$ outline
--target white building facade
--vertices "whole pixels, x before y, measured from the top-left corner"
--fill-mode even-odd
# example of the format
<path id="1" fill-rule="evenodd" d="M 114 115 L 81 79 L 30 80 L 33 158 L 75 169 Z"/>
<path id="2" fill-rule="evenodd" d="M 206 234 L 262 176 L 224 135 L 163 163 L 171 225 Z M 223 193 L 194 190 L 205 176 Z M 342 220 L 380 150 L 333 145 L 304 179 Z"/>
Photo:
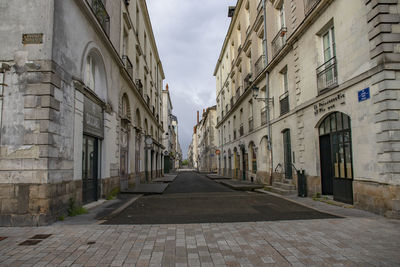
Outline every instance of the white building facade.
<path id="1" fill-rule="evenodd" d="M 239 0 L 232 14 L 232 21 L 216 67 L 218 124 L 221 155 L 219 159 L 220 172 L 238 179 L 245 179 L 274 186 L 278 182 L 288 183 L 297 186 L 298 170 L 305 170 L 308 196 L 319 194 L 332 195 L 335 200 L 353 204 L 357 207 L 392 217 L 400 216 L 400 179 L 397 158 L 399 154 L 399 77 L 398 24 L 400 20 L 398 1 L 340 0 L 253 1 Z"/>
<path id="2" fill-rule="evenodd" d="M 71 198 L 78 206 L 105 197 L 115 188 L 123 190 L 133 184 L 148 181 L 161 174 L 163 148 L 161 142 L 163 131 L 160 117 L 162 106 L 161 91 L 163 86 L 164 74 L 154 38 L 145 0 L 129 1 L 113 1 L 99 0 L 77 1 L 73 0 L 53 1 L 47 0 L 29 1 L 15 0 L 2 6 L 0 20 L 3 26 L 0 31 L 2 46 L 0 53 L 1 100 L 0 173 L 0 190 L 10 193 L 0 195 L 2 204 L 1 225 L 41 225 L 51 222 L 65 213 Z"/>

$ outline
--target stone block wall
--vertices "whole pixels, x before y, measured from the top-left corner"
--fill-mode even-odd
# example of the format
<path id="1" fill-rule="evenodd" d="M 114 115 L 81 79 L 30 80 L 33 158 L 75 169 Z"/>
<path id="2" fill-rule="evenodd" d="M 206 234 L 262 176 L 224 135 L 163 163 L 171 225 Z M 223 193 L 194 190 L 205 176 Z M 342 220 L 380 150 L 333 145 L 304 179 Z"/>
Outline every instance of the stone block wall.
<path id="1" fill-rule="evenodd" d="M 52 184 L 0 184 L 0 203 L 1 207 L 0 218 L 0 226 L 37 226 L 50 224 L 55 221 L 59 216 L 67 214 L 69 199 L 74 198 L 77 204 L 82 202 L 82 181 L 72 181 Z"/>

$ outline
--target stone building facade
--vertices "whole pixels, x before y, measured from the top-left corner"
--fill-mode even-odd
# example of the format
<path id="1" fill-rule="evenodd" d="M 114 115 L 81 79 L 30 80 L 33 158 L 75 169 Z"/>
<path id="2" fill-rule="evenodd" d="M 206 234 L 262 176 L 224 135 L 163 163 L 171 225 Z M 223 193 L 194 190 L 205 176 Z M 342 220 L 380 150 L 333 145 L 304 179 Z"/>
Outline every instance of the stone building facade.
<path id="1" fill-rule="evenodd" d="M 305 170 L 309 197 L 319 193 L 332 196 L 336 200 L 353 204 L 357 207 L 392 217 L 398 217 L 400 212 L 399 139 L 399 118 L 400 58 L 399 41 L 400 3 L 396 0 L 283 0 L 259 1 L 239 0 L 235 7 L 229 8 L 232 19 L 214 74 L 216 78 L 219 145 L 221 152 L 219 159 L 219 172 L 240 179 L 251 180 L 274 187 L 282 183 L 297 185 L 297 170 Z"/>
<path id="2" fill-rule="evenodd" d="M 32 1 L 16 0 L 12 1 L 2 1 L 0 13 L 2 46 L 0 50 L 0 126 L 0 200 L 1 204 L 0 225 L 8 226 L 25 225 L 41 225 L 49 223 L 65 213 L 71 198 L 78 205 L 91 202 L 106 196 L 115 188 L 125 189 L 131 184 L 149 181 L 162 173 L 162 157 L 163 148 L 161 141 L 163 130 L 160 116 L 162 107 L 162 91 L 164 75 L 153 34 L 145 0 L 128 1 L 94 0 L 42 0 Z"/>
<path id="3" fill-rule="evenodd" d="M 197 126 L 198 132 L 198 160 L 199 164 L 198 169 L 202 172 L 217 172 L 217 157 L 216 153 L 217 147 L 217 137 L 218 137 L 215 126 L 216 124 L 216 106 L 207 108 L 204 113 L 203 111 L 202 119 Z"/>

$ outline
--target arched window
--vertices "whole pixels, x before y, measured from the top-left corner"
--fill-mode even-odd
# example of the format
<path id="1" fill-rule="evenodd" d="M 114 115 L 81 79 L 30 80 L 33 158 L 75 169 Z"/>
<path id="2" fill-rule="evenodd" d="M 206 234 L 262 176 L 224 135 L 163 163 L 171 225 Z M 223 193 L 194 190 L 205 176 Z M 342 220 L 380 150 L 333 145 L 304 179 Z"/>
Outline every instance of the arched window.
<path id="1" fill-rule="evenodd" d="M 127 94 L 124 94 L 122 98 L 121 105 L 121 116 L 124 118 L 131 119 L 130 108 L 129 100 Z"/>
<path id="2" fill-rule="evenodd" d="M 84 83 L 90 90 L 94 91 L 97 96 L 105 102 L 107 98 L 107 82 L 105 69 L 103 61 L 101 56 L 97 49 L 92 49 L 87 55 L 85 60 L 84 71 Z"/>

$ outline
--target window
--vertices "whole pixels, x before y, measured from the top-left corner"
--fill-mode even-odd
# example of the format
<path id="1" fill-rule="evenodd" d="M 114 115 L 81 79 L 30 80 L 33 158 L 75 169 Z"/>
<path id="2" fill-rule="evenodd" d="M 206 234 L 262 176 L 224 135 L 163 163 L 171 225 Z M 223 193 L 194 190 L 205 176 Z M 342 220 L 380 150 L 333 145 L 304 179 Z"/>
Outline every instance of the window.
<path id="1" fill-rule="evenodd" d="M 85 83 L 87 87 L 88 87 L 94 91 L 95 89 L 95 76 L 94 78 L 95 72 L 95 65 L 93 57 L 90 54 L 87 58 L 86 65 L 86 79 Z"/>
<path id="2" fill-rule="evenodd" d="M 283 93 L 279 98 L 280 104 L 280 114 L 282 115 L 287 113 L 288 111 L 289 113 L 289 100 L 288 83 L 288 79 L 287 66 L 285 66 L 285 68 L 280 72 L 282 77 L 282 81 Z"/>
<path id="3" fill-rule="evenodd" d="M 283 85 L 284 93 L 288 92 L 288 78 L 287 69 L 286 67 L 282 73 L 283 79 Z"/>
<path id="4" fill-rule="evenodd" d="M 322 54 L 323 64 L 317 68 L 317 73 L 318 93 L 322 93 L 325 89 L 329 89 L 337 85 L 337 74 L 336 51 L 336 46 L 335 41 L 334 26 L 330 26 L 328 29 L 321 34 L 322 48 L 323 49 Z"/>
<path id="5" fill-rule="evenodd" d="M 128 46 L 129 48 L 128 41 L 128 33 L 124 27 L 123 34 L 123 40 L 122 55 L 128 55 Z"/>
<path id="6" fill-rule="evenodd" d="M 335 38 L 334 32 L 334 28 L 333 26 L 324 34 L 323 35 L 323 48 L 324 58 L 324 62 L 327 62 L 334 57 L 336 57 Z"/>
<path id="7" fill-rule="evenodd" d="M 93 48 L 89 52 L 86 57 L 86 61 L 84 67 L 83 79 L 86 87 L 93 91 L 100 99 L 105 100 L 107 99 L 107 85 L 106 74 L 103 61 L 100 53 L 97 49 Z"/>
<path id="8" fill-rule="evenodd" d="M 282 1 L 282 4 L 280 8 L 279 9 L 279 24 L 277 24 L 281 27 L 279 28 L 284 28 L 285 26 L 285 17 L 284 4 Z"/>

